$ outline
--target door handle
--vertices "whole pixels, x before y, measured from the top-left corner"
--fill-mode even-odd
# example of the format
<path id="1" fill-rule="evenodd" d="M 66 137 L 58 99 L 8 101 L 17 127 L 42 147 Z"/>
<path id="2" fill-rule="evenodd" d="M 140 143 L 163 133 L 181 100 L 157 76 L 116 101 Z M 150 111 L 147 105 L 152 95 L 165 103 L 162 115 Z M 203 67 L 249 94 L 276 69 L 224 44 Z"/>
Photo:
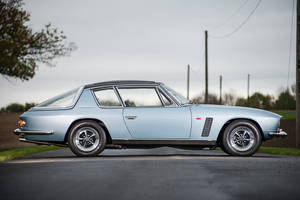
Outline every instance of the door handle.
<path id="1" fill-rule="evenodd" d="M 137 116 L 125 116 L 125 118 L 129 120 L 133 120 L 137 118 Z"/>

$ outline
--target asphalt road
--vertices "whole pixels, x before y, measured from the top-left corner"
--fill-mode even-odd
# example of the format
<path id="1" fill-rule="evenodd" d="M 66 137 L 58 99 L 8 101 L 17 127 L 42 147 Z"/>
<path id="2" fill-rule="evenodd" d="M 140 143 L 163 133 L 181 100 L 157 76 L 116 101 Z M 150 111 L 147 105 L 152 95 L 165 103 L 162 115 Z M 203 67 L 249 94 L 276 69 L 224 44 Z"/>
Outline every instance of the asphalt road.
<path id="1" fill-rule="evenodd" d="M 252 157 L 231 157 L 219 151 L 201 150 L 195 150 L 191 151 L 166 148 L 143 150 L 105 150 L 101 157 L 89 158 L 77 158 L 68 150 L 60 150 L 45 152 L 6 162 L 0 163 L 0 199 L 52 199 L 66 199 L 70 200 L 79 199 L 108 199 L 112 200 L 127 199 L 149 199 L 153 200 L 160 199 L 198 199 L 208 200 L 213 199 L 237 199 L 241 200 L 252 199 L 300 199 L 300 157 L 270 155 L 266 154 L 257 154 Z"/>

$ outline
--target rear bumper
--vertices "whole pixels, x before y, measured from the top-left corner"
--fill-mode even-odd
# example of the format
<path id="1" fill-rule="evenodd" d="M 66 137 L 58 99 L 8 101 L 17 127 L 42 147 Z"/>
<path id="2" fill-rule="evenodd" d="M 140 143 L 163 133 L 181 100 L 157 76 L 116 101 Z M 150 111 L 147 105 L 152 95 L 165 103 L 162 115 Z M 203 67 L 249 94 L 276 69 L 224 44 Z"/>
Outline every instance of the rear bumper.
<path id="1" fill-rule="evenodd" d="M 268 135 L 274 137 L 272 136 L 279 137 L 286 137 L 287 135 L 287 133 L 283 131 L 282 130 L 281 128 L 280 131 L 276 132 L 269 132 Z"/>
<path id="2" fill-rule="evenodd" d="M 53 134 L 53 131 L 35 131 L 33 130 L 29 131 L 25 131 L 18 128 L 13 131 L 15 133 L 13 134 L 19 135 L 23 134 L 24 135 L 49 135 Z"/>

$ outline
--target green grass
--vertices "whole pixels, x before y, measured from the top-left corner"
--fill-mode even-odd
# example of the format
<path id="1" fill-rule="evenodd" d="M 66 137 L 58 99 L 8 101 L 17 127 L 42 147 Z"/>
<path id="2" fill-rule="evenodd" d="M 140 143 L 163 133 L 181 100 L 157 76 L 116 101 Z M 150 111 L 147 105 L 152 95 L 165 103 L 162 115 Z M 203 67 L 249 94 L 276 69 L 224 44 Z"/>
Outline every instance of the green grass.
<path id="1" fill-rule="evenodd" d="M 300 149 L 290 148 L 285 148 L 269 147 L 260 147 L 258 152 L 263 153 L 274 154 L 281 155 L 285 155 L 300 156 Z"/>
<path id="2" fill-rule="evenodd" d="M 273 110 L 272 112 L 276 113 L 280 115 L 282 115 L 282 119 L 295 119 L 296 117 L 296 110 Z"/>
<path id="3" fill-rule="evenodd" d="M 9 160 L 16 158 L 24 157 L 24 156 L 40 152 L 59 149 L 63 148 L 64 147 L 50 146 L 43 145 L 39 146 L 35 146 L 23 147 L 15 148 L 0 150 L 0 161 L 4 161 Z"/>

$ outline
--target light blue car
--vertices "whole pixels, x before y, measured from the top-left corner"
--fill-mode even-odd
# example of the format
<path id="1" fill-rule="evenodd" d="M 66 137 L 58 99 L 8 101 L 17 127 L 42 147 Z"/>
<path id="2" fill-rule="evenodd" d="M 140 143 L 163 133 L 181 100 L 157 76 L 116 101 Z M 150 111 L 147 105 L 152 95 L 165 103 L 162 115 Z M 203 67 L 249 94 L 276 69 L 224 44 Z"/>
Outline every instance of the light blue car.
<path id="1" fill-rule="evenodd" d="M 286 136 L 287 134 L 279 128 L 281 116 L 274 113 L 258 109 L 215 105 L 192 104 L 182 96 L 162 83 L 150 81 L 110 81 L 86 85 L 50 99 L 29 110 L 20 116 L 19 128 L 13 132 L 20 136 L 19 141 L 43 144 L 68 145 L 77 156 L 96 156 L 106 148 L 148 148 L 166 146 L 185 148 L 221 147 L 223 151 L 231 155 L 242 156 L 250 156 L 257 151 L 262 141 L 270 139 L 275 136 Z"/>

